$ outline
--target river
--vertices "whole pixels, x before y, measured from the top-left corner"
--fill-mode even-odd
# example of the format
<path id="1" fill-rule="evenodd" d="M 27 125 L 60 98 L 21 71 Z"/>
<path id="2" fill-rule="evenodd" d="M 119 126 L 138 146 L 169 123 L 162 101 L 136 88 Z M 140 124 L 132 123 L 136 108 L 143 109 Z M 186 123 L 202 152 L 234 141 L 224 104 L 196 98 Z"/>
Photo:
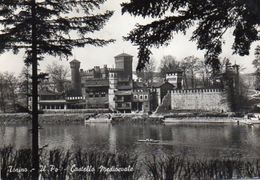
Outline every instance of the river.
<path id="1" fill-rule="evenodd" d="M 44 125 L 40 131 L 39 138 L 40 146 L 49 145 L 46 147 L 50 149 L 57 148 L 71 149 L 75 148 L 90 149 L 95 149 L 112 152 L 147 153 L 157 153 L 180 154 L 199 157 L 212 157 L 212 158 L 237 156 L 245 158 L 253 158 L 260 157 L 260 126 L 258 125 L 251 127 L 245 125 L 225 124 L 211 124 L 202 123 L 198 124 L 183 124 L 161 125 L 122 124 L 115 125 L 107 124 L 72 125 Z M 30 126 L 26 125 L 22 126 L 0 126 L 0 147 L 11 145 L 16 148 L 27 148 L 31 146 L 31 135 Z M 158 143 L 140 143 L 136 141 L 140 139 L 154 139 L 161 141 Z"/>

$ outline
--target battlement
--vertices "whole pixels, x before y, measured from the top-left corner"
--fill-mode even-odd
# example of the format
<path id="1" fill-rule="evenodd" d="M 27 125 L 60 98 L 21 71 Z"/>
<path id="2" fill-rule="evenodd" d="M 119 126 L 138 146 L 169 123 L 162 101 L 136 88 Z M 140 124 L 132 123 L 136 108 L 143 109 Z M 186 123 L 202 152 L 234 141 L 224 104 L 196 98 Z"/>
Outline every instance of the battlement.
<path id="1" fill-rule="evenodd" d="M 145 92 L 146 93 L 150 91 L 147 89 L 133 89 L 133 92 L 137 93 L 141 92 L 141 93 Z"/>
<path id="2" fill-rule="evenodd" d="M 117 78 L 117 76 L 118 76 L 116 72 L 109 72 L 109 78 Z"/>
<path id="3" fill-rule="evenodd" d="M 108 68 L 106 69 L 110 72 L 122 72 L 124 70 L 120 68 Z"/>
<path id="4" fill-rule="evenodd" d="M 183 72 L 181 71 L 178 71 L 174 72 L 168 72 L 167 71 L 166 76 L 173 76 L 182 75 Z"/>
<path id="5" fill-rule="evenodd" d="M 83 96 L 76 96 L 74 97 L 67 97 L 64 99 L 69 100 L 84 100 L 86 98 Z"/>
<path id="6" fill-rule="evenodd" d="M 176 90 L 171 90 L 170 92 L 174 94 L 189 94 L 204 93 L 212 93 L 221 92 L 225 91 L 223 89 L 219 89 L 215 88 L 216 89 L 192 89 Z"/>

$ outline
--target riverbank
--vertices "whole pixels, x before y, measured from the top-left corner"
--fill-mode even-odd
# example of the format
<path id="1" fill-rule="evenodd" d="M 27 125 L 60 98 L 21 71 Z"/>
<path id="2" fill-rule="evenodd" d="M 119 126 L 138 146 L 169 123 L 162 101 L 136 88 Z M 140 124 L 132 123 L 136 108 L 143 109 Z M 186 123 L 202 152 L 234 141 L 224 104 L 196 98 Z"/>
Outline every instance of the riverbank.
<path id="1" fill-rule="evenodd" d="M 73 124 L 84 123 L 84 118 L 91 114 L 74 113 L 76 114 L 60 114 L 54 113 L 56 114 L 47 113 L 49 114 L 40 114 L 39 117 L 39 123 L 42 124 Z M 16 113 L 12 114 L 0 114 L 0 125 L 13 125 L 26 124 L 30 124 L 31 122 L 31 115 L 30 115 L 26 113 Z"/>
<path id="2" fill-rule="evenodd" d="M 180 123 L 182 122 L 187 123 L 232 123 L 237 121 L 237 119 L 241 119 L 237 114 L 231 113 L 207 112 L 174 112 L 176 113 L 160 114 L 154 114 L 150 115 L 141 113 L 133 113 L 123 114 L 125 113 L 117 114 L 112 114 L 114 115 L 112 123 L 114 124 L 125 123 L 131 123 L 136 124 L 134 123 L 147 124 L 160 124 L 165 122 Z M 39 124 L 76 124 L 81 123 L 83 124 L 86 117 L 92 116 L 96 114 L 92 113 L 78 113 L 80 112 L 74 113 L 60 113 L 54 112 L 56 113 L 45 113 L 39 115 Z M 17 113 L 11 114 L 5 113 L 7 114 L 0 114 L 0 125 L 4 125 L 29 124 L 31 123 L 31 116 L 26 113 Z"/>
<path id="3" fill-rule="evenodd" d="M 163 122 L 166 123 L 238 123 L 238 121 L 241 122 L 243 121 L 243 118 L 233 117 L 192 117 L 194 118 L 188 117 L 183 117 L 181 118 L 165 118 Z"/>

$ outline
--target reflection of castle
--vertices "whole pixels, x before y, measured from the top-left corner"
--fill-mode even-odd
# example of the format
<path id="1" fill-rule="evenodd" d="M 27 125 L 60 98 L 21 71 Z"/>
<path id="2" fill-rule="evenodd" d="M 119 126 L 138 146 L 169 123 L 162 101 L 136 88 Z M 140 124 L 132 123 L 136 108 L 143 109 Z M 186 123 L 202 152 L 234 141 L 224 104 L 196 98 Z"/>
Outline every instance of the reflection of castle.
<path id="1" fill-rule="evenodd" d="M 108 68 L 106 64 L 102 67 L 96 66 L 92 69 L 85 71 L 80 68 L 80 61 L 74 60 L 70 62 L 71 72 L 71 89 L 67 94 L 51 93 L 47 93 L 48 97 L 44 96 L 44 93 L 40 94 L 40 99 L 39 103 L 42 110 L 52 110 L 79 109 L 110 110 L 118 112 L 127 112 L 138 111 L 145 112 L 154 111 L 160 109 L 166 110 L 175 109 L 188 109 L 223 110 L 227 110 L 226 106 L 221 106 L 222 96 L 222 91 L 216 89 L 188 90 L 183 90 L 183 71 L 176 71 L 168 72 L 164 82 L 158 82 L 150 83 L 148 87 L 144 82 L 134 81 L 132 69 L 133 56 L 123 53 L 115 56 L 115 68 Z M 211 103 L 215 103 L 214 107 Z M 210 100 L 213 97 L 214 101 Z"/>

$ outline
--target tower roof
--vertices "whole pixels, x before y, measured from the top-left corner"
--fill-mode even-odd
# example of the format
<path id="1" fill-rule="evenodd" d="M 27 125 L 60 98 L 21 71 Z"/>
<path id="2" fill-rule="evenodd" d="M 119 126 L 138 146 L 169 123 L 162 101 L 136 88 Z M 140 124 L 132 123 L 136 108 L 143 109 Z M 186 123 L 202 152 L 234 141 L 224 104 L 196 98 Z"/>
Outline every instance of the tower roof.
<path id="1" fill-rule="evenodd" d="M 170 71 L 167 71 L 166 74 L 175 73 L 183 73 L 184 71 L 182 69 L 178 68 L 178 69 Z"/>
<path id="2" fill-rule="evenodd" d="M 71 63 L 79 63 L 81 62 L 75 59 L 70 62 Z"/>
<path id="3" fill-rule="evenodd" d="M 122 53 L 116 56 L 115 57 L 115 58 L 124 57 L 132 57 L 134 56 L 124 53 Z"/>

